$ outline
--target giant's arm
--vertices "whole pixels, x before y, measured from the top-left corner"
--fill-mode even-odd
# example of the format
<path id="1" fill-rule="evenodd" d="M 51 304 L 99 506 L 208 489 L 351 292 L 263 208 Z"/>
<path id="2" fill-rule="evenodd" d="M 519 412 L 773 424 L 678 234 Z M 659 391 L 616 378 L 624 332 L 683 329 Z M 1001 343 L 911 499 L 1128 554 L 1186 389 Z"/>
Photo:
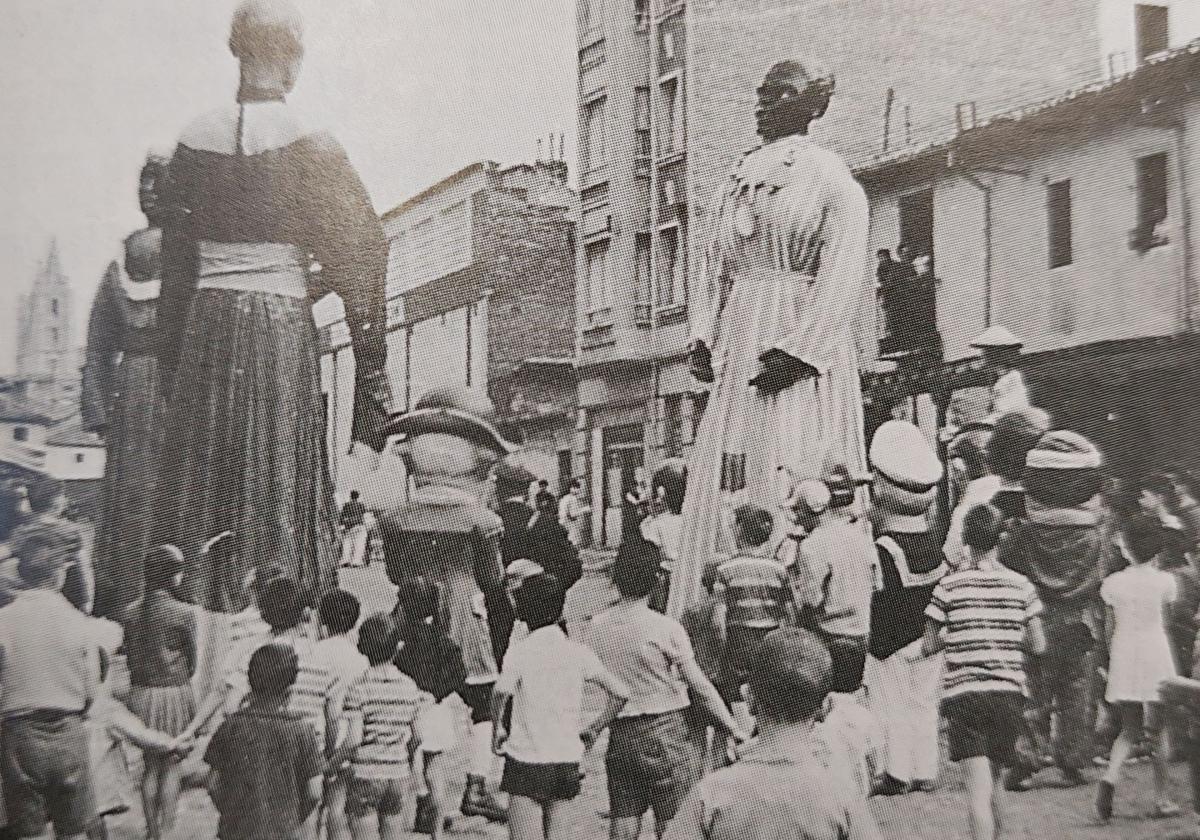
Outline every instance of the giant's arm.
<path id="1" fill-rule="evenodd" d="M 122 317 L 118 295 L 120 266 L 114 261 L 109 264 L 92 305 L 88 326 L 86 356 L 82 379 L 81 408 L 83 427 L 86 431 L 103 432 L 108 424 L 109 401 L 114 390 L 116 371 L 116 354 L 121 349 Z"/>
<path id="2" fill-rule="evenodd" d="M 867 283 L 866 264 L 869 217 L 865 192 L 848 174 L 844 179 L 830 185 L 824 224 L 818 233 L 822 238 L 814 297 L 792 329 L 774 348 L 809 365 L 822 375 L 829 371 L 844 344 L 850 339 L 855 308 L 861 304 Z M 806 239 L 814 232 L 794 231 L 791 252 L 810 252 L 814 244 Z"/>

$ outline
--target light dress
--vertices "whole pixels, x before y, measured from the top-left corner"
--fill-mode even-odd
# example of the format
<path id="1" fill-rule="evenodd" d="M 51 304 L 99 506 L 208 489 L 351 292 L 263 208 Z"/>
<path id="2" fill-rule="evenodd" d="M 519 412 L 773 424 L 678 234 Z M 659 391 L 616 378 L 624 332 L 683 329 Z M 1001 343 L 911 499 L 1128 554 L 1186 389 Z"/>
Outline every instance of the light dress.
<path id="1" fill-rule="evenodd" d="M 1173 576 L 1148 564 L 1130 567 L 1105 578 L 1100 591 L 1102 599 L 1115 613 L 1115 631 L 1113 635 L 1106 695 L 1108 703 L 1125 702 L 1143 703 L 1160 701 L 1159 688 L 1162 681 L 1177 674 L 1165 623 L 1165 607 L 1177 597 L 1177 585 Z"/>

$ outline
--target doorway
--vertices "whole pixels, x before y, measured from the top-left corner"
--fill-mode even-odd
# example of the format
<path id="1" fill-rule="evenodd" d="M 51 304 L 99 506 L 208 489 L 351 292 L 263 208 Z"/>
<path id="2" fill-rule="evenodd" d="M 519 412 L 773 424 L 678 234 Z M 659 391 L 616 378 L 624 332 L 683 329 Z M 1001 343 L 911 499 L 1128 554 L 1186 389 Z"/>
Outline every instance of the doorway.
<path id="1" fill-rule="evenodd" d="M 603 539 L 606 547 L 617 547 L 621 541 L 626 520 L 634 514 L 624 496 L 635 488 L 638 470 L 644 466 L 644 428 L 640 425 L 631 424 L 605 428 L 604 433 Z"/>

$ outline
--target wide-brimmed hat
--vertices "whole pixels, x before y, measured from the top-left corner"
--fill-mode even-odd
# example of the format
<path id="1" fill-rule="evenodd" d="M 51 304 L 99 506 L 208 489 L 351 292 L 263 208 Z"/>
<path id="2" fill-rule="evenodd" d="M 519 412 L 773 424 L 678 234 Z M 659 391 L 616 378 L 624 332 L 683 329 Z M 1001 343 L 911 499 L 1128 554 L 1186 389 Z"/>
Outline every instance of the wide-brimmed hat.
<path id="1" fill-rule="evenodd" d="M 401 435 L 411 438 L 422 434 L 439 433 L 458 436 L 500 453 L 508 454 L 517 450 L 517 446 L 503 437 L 495 425 L 495 406 L 485 392 L 464 386 L 446 386 L 428 391 L 418 400 L 414 409 L 391 420 L 383 429 L 386 435 Z"/>
<path id="2" fill-rule="evenodd" d="M 1102 487 L 1103 456 L 1094 443 L 1084 436 L 1071 430 L 1053 430 L 1044 434 L 1026 456 L 1023 483 L 1027 495 L 1043 503 L 1057 507 L 1072 507 L 1082 505 L 1097 495 Z"/>

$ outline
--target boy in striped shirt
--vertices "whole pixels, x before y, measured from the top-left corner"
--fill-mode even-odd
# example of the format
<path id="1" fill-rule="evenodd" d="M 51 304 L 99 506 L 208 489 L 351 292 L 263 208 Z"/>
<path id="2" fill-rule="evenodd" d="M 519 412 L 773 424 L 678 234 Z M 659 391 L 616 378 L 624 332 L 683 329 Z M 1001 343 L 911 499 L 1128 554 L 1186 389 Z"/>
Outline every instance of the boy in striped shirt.
<path id="1" fill-rule="evenodd" d="M 368 618 L 359 630 L 358 650 L 366 656 L 370 667 L 350 687 L 346 695 L 344 707 L 350 730 L 343 748 L 351 758 L 351 777 L 347 800 L 347 810 L 354 840 L 373 837 L 369 822 L 377 819 L 379 840 L 398 840 L 406 832 L 403 825 L 404 797 L 420 742 L 413 728 L 418 715 L 434 704 L 434 698 L 420 689 L 412 679 L 398 669 L 393 662 L 400 640 L 399 626 L 389 614 L 379 613 Z"/>
<path id="2" fill-rule="evenodd" d="M 769 541 L 774 527 L 772 516 L 768 511 L 753 505 L 741 505 L 734 512 L 737 554 L 718 565 L 713 591 L 717 599 L 713 614 L 714 628 L 724 644 L 724 671 L 720 685 L 723 697 L 730 705 L 736 720 L 748 730 L 751 726 L 749 712 L 741 693 L 742 686 L 746 684 L 755 650 L 768 633 L 795 620 L 794 601 L 784 565 L 770 555 Z"/>
<path id="3" fill-rule="evenodd" d="M 964 765 L 972 830 L 975 840 L 996 840 L 1000 835 L 1003 807 L 1000 774 L 1015 761 L 1015 744 L 1023 726 L 1023 706 L 1027 691 L 1025 667 L 1026 653 L 1041 655 L 1047 646 L 1041 620 L 1042 605 L 1030 580 L 998 564 L 995 553 L 1003 525 L 1001 512 L 987 504 L 971 509 L 964 519 L 963 540 L 971 557 L 961 569 L 947 575 L 937 584 L 926 612 L 925 636 L 921 653 L 926 657 L 945 649 L 945 672 L 942 710 L 949 723 L 950 759 Z"/>

